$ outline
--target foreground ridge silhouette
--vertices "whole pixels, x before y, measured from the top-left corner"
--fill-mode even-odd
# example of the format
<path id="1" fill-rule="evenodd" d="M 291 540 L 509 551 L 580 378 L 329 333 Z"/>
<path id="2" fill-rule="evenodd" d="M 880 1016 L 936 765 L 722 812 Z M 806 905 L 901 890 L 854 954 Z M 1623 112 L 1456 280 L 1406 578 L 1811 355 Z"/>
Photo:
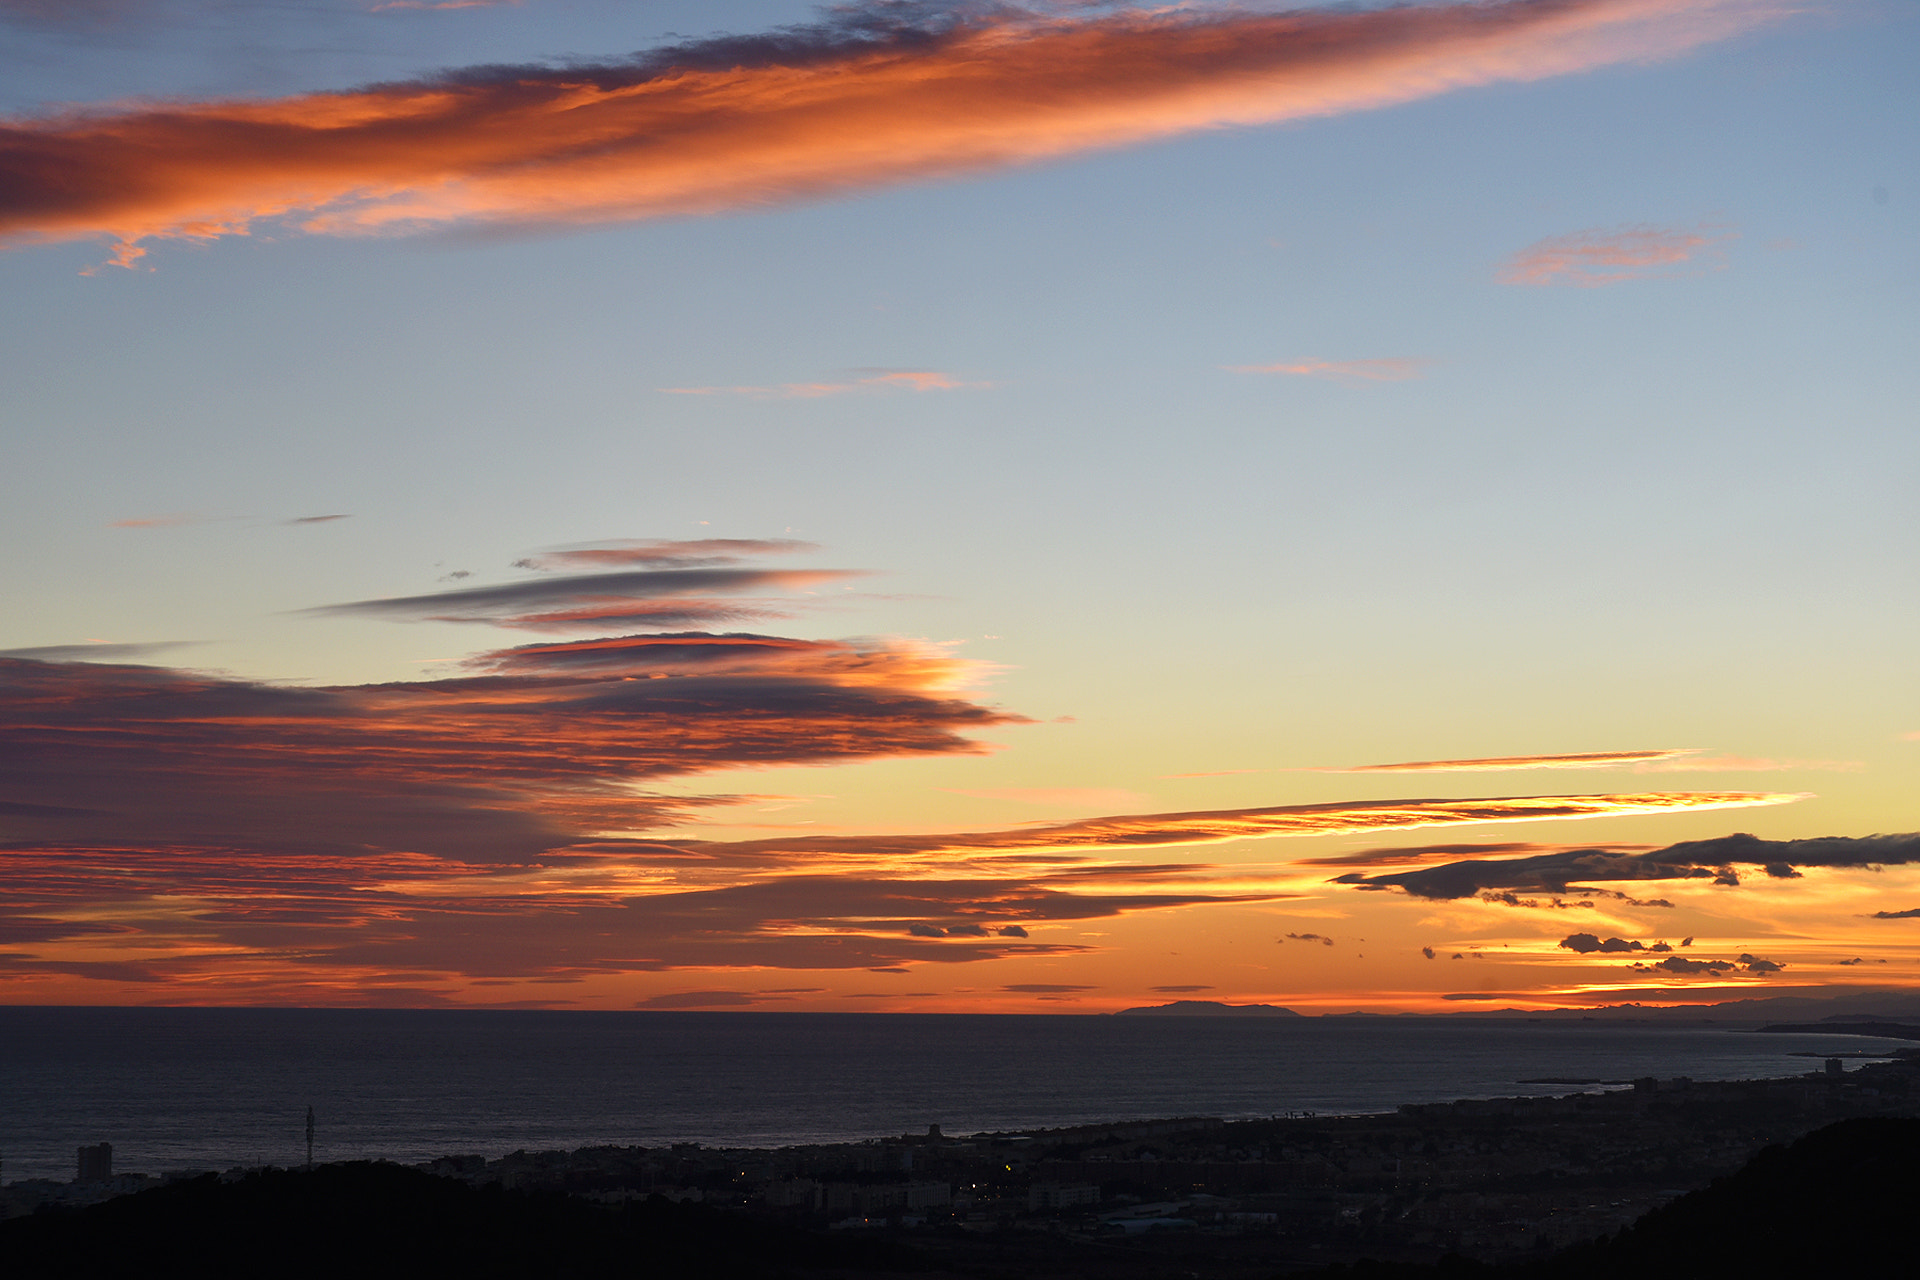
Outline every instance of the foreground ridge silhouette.
<path id="1" fill-rule="evenodd" d="M 553 1276 L 768 1277 L 916 1271 L 926 1268 L 917 1252 L 883 1238 L 819 1233 L 755 1220 L 706 1206 L 651 1199 L 612 1210 L 554 1192 L 478 1187 L 390 1163 L 352 1162 L 302 1170 L 262 1170 L 231 1178 L 210 1174 L 76 1210 L 54 1210 L 0 1224 L 0 1274 L 10 1278 L 180 1274 L 204 1277 L 439 1276 L 520 1278 Z"/>
<path id="2" fill-rule="evenodd" d="M 1829 1125 L 1786 1145 L 1765 1148 L 1740 1170 L 1649 1212 L 1627 1229 L 1538 1262 L 1495 1267 L 1452 1256 L 1435 1265 L 1384 1264 L 1366 1261 L 1320 1274 L 1373 1278 L 1473 1276 L 1518 1280 L 1615 1280 L 1624 1275 L 1675 1276 L 1695 1280 L 1738 1277 L 1904 1274 L 1920 1251 L 1911 1226 L 1920 1186 L 1920 1118 L 1856 1118 Z"/>
<path id="3" fill-rule="evenodd" d="M 55 1210 L 0 1224 L 0 1275 L 30 1277 L 187 1273 L 206 1277 L 359 1275 L 505 1277 L 581 1275 L 816 1278 L 935 1273 L 984 1277 L 1120 1276 L 1148 1280 L 1195 1274 L 1178 1249 L 1148 1254 L 1088 1253 L 1037 1233 L 1027 1248 L 1006 1241 L 992 1253 L 950 1257 L 938 1244 L 914 1248 L 881 1235 L 816 1231 L 657 1198 L 610 1209 L 554 1192 L 476 1186 L 392 1164 L 357 1162 L 303 1171 L 269 1170 L 224 1177 L 209 1175 L 76 1210 Z M 1901 1274 L 1913 1251 L 1910 1213 L 1920 1194 L 1920 1118 L 1861 1118 L 1841 1121 L 1784 1146 L 1768 1147 L 1740 1170 L 1649 1213 L 1625 1230 L 1539 1261 L 1498 1267 L 1453 1257 L 1432 1265 L 1358 1263 L 1313 1274 L 1369 1278 L 1479 1276 L 1518 1280 L 1586 1280 L 1630 1274 L 1686 1276 L 1689 1280 L 1780 1275 Z M 1242 1256 L 1233 1274 L 1266 1277 L 1294 1269 L 1279 1257 Z"/>

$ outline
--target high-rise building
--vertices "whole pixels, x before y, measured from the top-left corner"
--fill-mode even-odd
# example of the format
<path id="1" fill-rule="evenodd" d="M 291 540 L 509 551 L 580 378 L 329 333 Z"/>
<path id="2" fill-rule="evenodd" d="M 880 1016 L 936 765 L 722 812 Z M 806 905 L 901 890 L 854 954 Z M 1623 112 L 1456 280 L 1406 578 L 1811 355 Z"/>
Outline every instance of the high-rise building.
<path id="1" fill-rule="evenodd" d="M 112 1177 L 112 1147 L 110 1143 L 103 1142 L 96 1145 L 79 1147 L 77 1153 L 77 1182 L 86 1183 L 104 1181 Z"/>

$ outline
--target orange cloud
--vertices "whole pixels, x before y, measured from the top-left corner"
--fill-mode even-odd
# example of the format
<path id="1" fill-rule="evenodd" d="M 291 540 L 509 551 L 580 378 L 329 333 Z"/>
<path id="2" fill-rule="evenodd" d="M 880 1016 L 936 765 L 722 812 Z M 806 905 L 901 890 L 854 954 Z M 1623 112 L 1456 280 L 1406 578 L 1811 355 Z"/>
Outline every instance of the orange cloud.
<path id="1" fill-rule="evenodd" d="M 1501 283 L 1520 285 L 1565 285 L 1595 287 L 1643 277 L 1674 274 L 1676 269 L 1734 234 L 1702 228 L 1670 228 L 1642 224 L 1612 229 L 1590 229 L 1544 239 L 1518 252 L 1503 265 L 1497 277 Z"/>
<path id="2" fill-rule="evenodd" d="M 922 392 L 935 390 L 990 389 L 991 383 L 959 381 L 947 374 L 935 371 L 902 370 L 884 372 L 846 382 L 790 383 L 771 386 L 687 387 L 661 388 L 663 394 L 702 396 L 717 395 L 737 395 L 760 399 L 812 399 L 857 392 L 892 389 Z"/>
<path id="3" fill-rule="evenodd" d="M 407 231 L 461 225 L 585 224 L 756 208 L 906 182 L 982 172 L 1215 128 L 1302 119 L 1382 107 L 1482 84 L 1528 81 L 1684 51 L 1785 16 L 1787 0 L 1496 0 L 1492 2 L 1271 12 L 1183 7 L 1025 12 L 1006 6 L 930 15 L 913 7 L 840 10 L 820 26 L 680 45 L 615 63 L 473 68 L 417 81 L 290 97 L 51 112 L 0 129 L 0 236 L 15 243 L 111 238 L 123 266 L 138 257 L 142 240 L 246 235 L 264 221 L 324 234 Z"/>
<path id="4" fill-rule="evenodd" d="M 1348 382 L 1363 381 L 1404 381 L 1421 377 L 1431 361 L 1415 358 L 1385 358 L 1333 361 L 1311 358 L 1298 361 L 1259 365 L 1225 366 L 1228 371 L 1247 373 L 1314 377 Z"/>
<path id="5" fill-rule="evenodd" d="M 1459 800 L 1376 800 L 1226 810 L 1100 817 L 996 831 L 905 836 L 799 836 L 724 843 L 673 841 L 673 846 L 710 857 L 760 859 L 804 854 L 894 858 L 974 852 L 1051 854 L 1085 850 L 1196 845 L 1238 840 L 1483 823 L 1578 819 L 1638 814 L 1775 805 L 1803 798 L 1796 795 L 1743 792 L 1683 792 L 1511 797 Z"/>

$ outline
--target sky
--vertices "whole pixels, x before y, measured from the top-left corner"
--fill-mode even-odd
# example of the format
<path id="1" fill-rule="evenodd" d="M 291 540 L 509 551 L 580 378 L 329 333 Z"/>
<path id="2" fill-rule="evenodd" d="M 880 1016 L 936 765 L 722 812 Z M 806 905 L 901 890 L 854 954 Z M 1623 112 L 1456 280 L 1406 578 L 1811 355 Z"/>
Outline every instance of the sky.
<path id="1" fill-rule="evenodd" d="M 518 0 L 0 0 L 0 537 L 0 1002 L 1097 1013 L 1182 999 L 1395 1013 L 1676 1003 L 1920 986 L 1920 617 L 1916 323 L 1920 302 L 1920 12 L 1899 0 L 1429 0 L 1403 5 Z"/>

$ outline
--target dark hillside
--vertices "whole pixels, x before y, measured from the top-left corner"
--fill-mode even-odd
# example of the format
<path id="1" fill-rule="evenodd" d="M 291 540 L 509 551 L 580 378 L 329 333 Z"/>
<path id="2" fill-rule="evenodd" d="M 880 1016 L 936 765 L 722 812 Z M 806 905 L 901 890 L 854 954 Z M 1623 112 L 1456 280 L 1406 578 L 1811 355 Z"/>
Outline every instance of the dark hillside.
<path id="1" fill-rule="evenodd" d="M 361 1162 L 301 1171 L 271 1170 L 224 1182 L 213 1174 L 77 1210 L 44 1212 L 0 1224 L 0 1275 L 11 1278 L 177 1274 L 210 1277 L 459 1276 L 465 1278 L 566 1276 L 677 1277 L 772 1277 L 920 1269 L 916 1253 L 872 1237 L 807 1232 L 706 1207 L 651 1200 L 615 1211 L 562 1195 L 474 1186 L 395 1165 Z"/>
<path id="2" fill-rule="evenodd" d="M 1502 1280 L 1613 1280 L 1630 1275 L 1675 1276 L 1688 1280 L 1862 1274 L 1907 1274 L 1918 1251 L 1913 1213 L 1920 1202 L 1920 1119 L 1859 1117 L 1830 1125 L 1787 1145 L 1766 1148 L 1741 1169 L 1652 1212 L 1619 1233 L 1566 1251 L 1549 1260 L 1501 1268 L 1451 1259 L 1435 1267 L 1362 1263 L 1330 1273 L 1374 1277 L 1478 1276 Z"/>

